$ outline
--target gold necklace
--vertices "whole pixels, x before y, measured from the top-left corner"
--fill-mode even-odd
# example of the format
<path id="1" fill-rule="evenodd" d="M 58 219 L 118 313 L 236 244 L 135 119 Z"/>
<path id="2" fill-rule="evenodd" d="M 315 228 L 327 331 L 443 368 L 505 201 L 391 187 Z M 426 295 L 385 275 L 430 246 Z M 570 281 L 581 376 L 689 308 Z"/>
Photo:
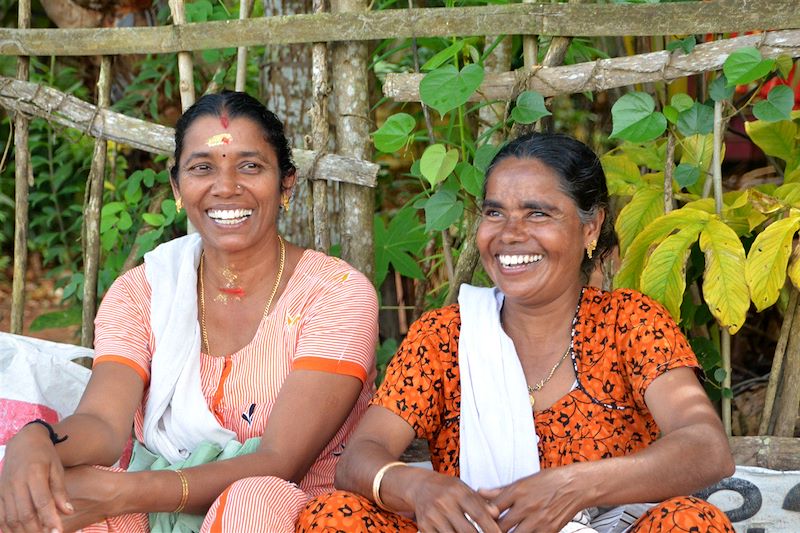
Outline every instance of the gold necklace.
<path id="1" fill-rule="evenodd" d="M 571 344 L 551 369 L 548 375 L 533 386 L 527 386 L 531 408 L 533 408 L 535 403 L 534 392 L 537 392 L 543 388 L 545 384 L 547 384 L 553 376 L 570 352 Z"/>
<path id="2" fill-rule="evenodd" d="M 204 271 L 204 251 L 200 256 L 199 268 L 200 302 L 200 312 L 201 334 L 203 349 L 206 354 L 211 355 L 205 321 L 205 306 L 203 273 Z M 283 239 L 278 235 L 280 250 L 280 257 L 279 268 L 276 277 L 275 283 L 266 304 L 263 315 L 264 319 L 268 315 L 271 305 L 279 287 L 285 263 L 285 247 Z"/>

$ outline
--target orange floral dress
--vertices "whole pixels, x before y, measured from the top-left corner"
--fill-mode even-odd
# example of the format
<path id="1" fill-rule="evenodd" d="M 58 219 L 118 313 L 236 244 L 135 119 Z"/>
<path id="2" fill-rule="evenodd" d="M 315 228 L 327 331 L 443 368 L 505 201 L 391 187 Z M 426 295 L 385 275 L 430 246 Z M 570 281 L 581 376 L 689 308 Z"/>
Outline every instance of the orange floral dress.
<path id="1" fill-rule="evenodd" d="M 659 437 L 659 429 L 644 401 L 645 390 L 657 377 L 674 368 L 698 366 L 696 358 L 683 335 L 668 313 L 660 304 L 637 292 L 628 290 L 606 292 L 587 287 L 583 291 L 573 331 L 572 363 L 577 379 L 574 389 L 549 408 L 534 414 L 541 469 L 632 454 L 646 447 Z M 460 378 L 458 360 L 460 317 L 458 305 L 453 305 L 424 314 L 412 327 L 387 370 L 386 378 L 371 403 L 390 410 L 405 420 L 414 428 L 417 437 L 428 440 L 433 470 L 448 475 L 459 476 Z M 358 531 L 418 531 L 413 521 L 380 509 L 365 497 L 340 491 L 309 501 L 300 517 L 297 531 L 353 532 Z M 661 531 L 732 532 L 733 528 L 724 513 L 709 503 L 693 497 L 676 497 L 656 505 L 637 521 L 632 532 Z"/>

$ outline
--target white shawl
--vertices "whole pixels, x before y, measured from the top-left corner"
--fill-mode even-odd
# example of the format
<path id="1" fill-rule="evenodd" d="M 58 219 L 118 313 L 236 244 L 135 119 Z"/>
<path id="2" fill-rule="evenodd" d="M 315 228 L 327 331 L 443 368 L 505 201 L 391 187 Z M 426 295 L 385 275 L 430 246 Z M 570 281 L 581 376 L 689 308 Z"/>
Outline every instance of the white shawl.
<path id="1" fill-rule="evenodd" d="M 480 288 L 465 284 L 460 287 L 459 297 L 461 326 L 458 350 L 461 385 L 460 446 L 460 478 L 473 489 L 502 487 L 539 471 L 537 447 L 538 443 L 524 374 L 512 340 L 505 334 L 500 322 L 500 311 L 505 297 L 498 289 Z"/>
<path id="2" fill-rule="evenodd" d="M 197 268 L 203 245 L 198 234 L 192 234 L 162 244 L 144 256 L 146 277 L 152 289 L 150 317 L 155 343 L 155 350 L 152 357 L 149 393 L 144 413 L 143 436 L 145 446 L 152 452 L 161 455 L 172 463 L 185 459 L 203 440 L 223 446 L 236 436 L 233 432 L 222 427 L 210 411 L 201 390 L 200 375 L 200 329 L 197 318 Z"/>

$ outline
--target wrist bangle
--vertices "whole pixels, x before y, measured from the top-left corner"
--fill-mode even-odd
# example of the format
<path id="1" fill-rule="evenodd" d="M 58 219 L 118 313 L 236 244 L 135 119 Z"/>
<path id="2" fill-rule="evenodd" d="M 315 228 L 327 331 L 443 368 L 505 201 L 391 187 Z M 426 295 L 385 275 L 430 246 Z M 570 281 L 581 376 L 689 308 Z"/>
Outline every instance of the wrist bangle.
<path id="1" fill-rule="evenodd" d="M 23 427 L 26 427 L 33 424 L 38 424 L 44 426 L 47 430 L 49 434 L 49 437 L 53 445 L 63 442 L 68 439 L 67 435 L 60 437 L 55 431 L 51 424 L 46 421 L 42 419 L 35 419 L 25 424 Z"/>
<path id="2" fill-rule="evenodd" d="M 392 511 L 386 507 L 380 496 L 380 488 L 382 480 L 386 472 L 393 467 L 398 466 L 406 466 L 404 462 L 397 461 L 395 462 L 391 462 L 386 464 L 379 469 L 375 475 L 372 485 L 372 492 L 373 500 L 377 506 L 386 511 Z"/>
<path id="3" fill-rule="evenodd" d="M 189 493 L 189 489 L 188 480 L 184 472 L 180 469 L 176 469 L 175 472 L 178 476 L 180 480 L 181 484 L 181 499 L 177 507 L 173 512 L 175 514 L 179 513 L 183 511 L 188 501 Z"/>

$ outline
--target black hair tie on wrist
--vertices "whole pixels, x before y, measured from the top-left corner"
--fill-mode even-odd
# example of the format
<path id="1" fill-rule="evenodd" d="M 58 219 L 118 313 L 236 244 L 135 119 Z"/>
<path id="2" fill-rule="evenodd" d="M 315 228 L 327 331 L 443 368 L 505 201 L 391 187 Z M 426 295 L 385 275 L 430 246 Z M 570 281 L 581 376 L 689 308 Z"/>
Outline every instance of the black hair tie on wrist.
<path id="1" fill-rule="evenodd" d="M 27 423 L 22 427 L 26 427 L 32 424 L 39 424 L 45 427 L 49 433 L 49 437 L 51 441 L 54 445 L 65 441 L 69 438 L 67 435 L 60 437 L 55 431 L 51 424 L 46 421 L 42 419 L 36 419 L 32 421 Z"/>

